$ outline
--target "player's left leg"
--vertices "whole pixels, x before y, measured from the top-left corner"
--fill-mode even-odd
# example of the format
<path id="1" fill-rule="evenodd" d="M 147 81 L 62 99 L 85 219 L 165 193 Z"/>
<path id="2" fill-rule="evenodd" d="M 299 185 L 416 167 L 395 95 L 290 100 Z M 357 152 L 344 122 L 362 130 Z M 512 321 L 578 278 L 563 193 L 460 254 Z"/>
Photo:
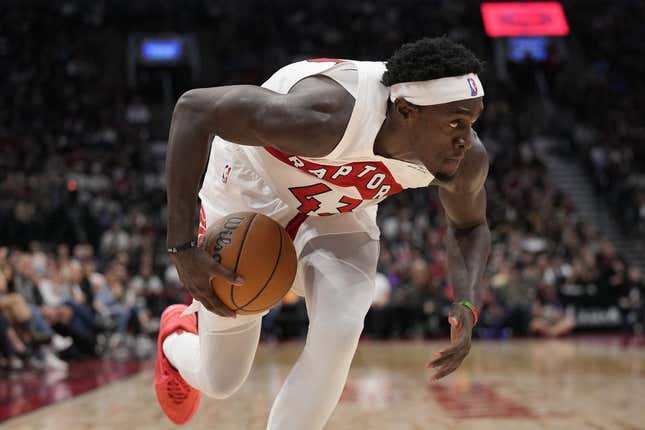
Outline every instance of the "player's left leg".
<path id="1" fill-rule="evenodd" d="M 202 393 L 215 398 L 226 398 L 235 392 L 245 380 L 251 368 L 259 340 L 262 315 L 240 316 L 234 319 L 221 317 L 205 309 L 198 301 L 191 310 L 197 310 L 199 319 L 194 312 L 183 315 L 188 308 L 184 305 L 172 305 L 163 312 L 161 320 L 158 341 L 158 355 L 155 368 L 155 389 L 160 406 L 168 418 L 177 424 L 183 424 L 189 421 L 197 410 Z"/>
<path id="2" fill-rule="evenodd" d="M 305 247 L 301 255 L 307 305 L 310 323 L 305 347 L 277 397 L 271 411 L 267 428 L 271 430 L 317 430 L 323 427 L 331 415 L 341 395 L 362 330 L 365 316 L 372 302 L 379 247 L 377 242 L 364 233 L 347 234 L 319 237 L 311 240 Z"/>
<path id="3" fill-rule="evenodd" d="M 173 366 L 178 369 L 183 379 L 191 385 L 210 397 L 221 399 L 229 397 L 244 383 L 251 369 L 260 337 L 262 315 L 241 315 L 234 319 L 221 317 L 209 311 L 199 304 L 198 319 L 198 334 L 191 333 L 175 334 L 164 340 L 163 352 Z"/>

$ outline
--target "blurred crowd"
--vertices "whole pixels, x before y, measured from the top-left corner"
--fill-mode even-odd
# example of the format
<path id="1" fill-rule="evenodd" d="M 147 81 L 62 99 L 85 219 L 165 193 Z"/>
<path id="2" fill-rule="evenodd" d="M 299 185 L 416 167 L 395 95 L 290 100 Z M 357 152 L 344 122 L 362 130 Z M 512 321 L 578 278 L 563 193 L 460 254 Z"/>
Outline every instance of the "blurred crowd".
<path id="1" fill-rule="evenodd" d="M 620 212 L 627 232 L 644 232 L 643 150 L 636 145 L 644 133 L 637 108 L 645 93 L 637 75 L 638 49 L 642 44 L 643 2 L 622 1 L 596 8 L 580 7 L 569 14 L 573 32 L 567 57 L 554 54 L 544 66 L 556 105 L 555 114 L 545 115 L 535 103 L 537 87 L 521 85 L 526 69 L 511 67 L 511 83 L 499 81 L 493 69 L 491 47 L 482 30 L 478 1 L 378 2 L 250 2 L 187 0 L 181 6 L 149 1 L 100 0 L 91 3 L 70 0 L 28 6 L 18 1 L 0 3 L 0 64 L 6 75 L 0 82 L 0 291 L 0 367 L 45 366 L 64 369 L 68 358 L 106 354 L 148 356 L 161 311 L 168 304 L 189 299 L 165 253 L 165 195 L 162 173 L 168 124 L 156 127 L 154 98 L 147 90 L 127 85 L 124 59 L 129 31 L 189 31 L 197 34 L 202 58 L 201 80 L 174 88 L 178 94 L 194 86 L 261 82 L 281 65 L 306 57 L 387 58 L 400 44 L 423 36 L 444 34 L 463 42 L 490 63 L 481 80 L 486 83 L 486 111 L 476 128 L 490 153 L 491 169 L 487 185 L 489 222 L 493 236 L 493 249 L 481 291 L 482 307 L 477 336 L 501 339 L 519 335 L 562 336 L 581 326 L 578 305 L 616 307 L 624 333 L 641 333 L 645 317 L 643 276 L 638 268 L 628 267 L 609 242 L 577 214 L 570 200 L 551 182 L 539 156 L 558 139 L 567 138 L 572 144 L 567 151 L 585 156 L 597 185 Z M 445 221 L 434 190 L 419 189 L 392 197 L 379 209 L 382 243 L 376 299 L 366 321 L 366 337 L 382 338 L 446 336 L 447 313 L 452 297 L 443 244 Z M 265 339 L 300 337 L 306 332 L 306 313 L 302 300 L 290 295 L 262 322 Z M 563 1 L 566 11 L 581 5 L 582 1 Z"/>
<path id="2" fill-rule="evenodd" d="M 118 254 L 100 273 L 97 269 L 93 246 L 86 244 L 78 244 L 71 250 L 66 244 L 59 244 L 53 252 L 45 252 L 37 242 L 32 242 L 27 250 L 10 250 L 5 247 L 0 248 L 0 366 L 18 369 L 26 365 L 36 368 L 66 369 L 67 365 L 62 359 L 93 357 L 104 353 L 124 357 L 128 356 L 147 357 L 153 350 L 151 335 L 158 330 L 158 317 L 165 306 L 186 298 L 173 271 L 163 280 L 153 273 L 150 259 L 142 258 L 140 268 L 132 276 L 128 275 L 128 254 Z"/>
<path id="3" fill-rule="evenodd" d="M 601 308 L 616 305 L 626 334 L 642 329 L 644 280 L 639 268 L 629 268 L 616 252 L 614 246 L 578 215 L 570 200 L 549 181 L 547 171 L 536 155 L 531 144 L 527 142 L 512 149 L 505 145 L 488 145 L 492 163 L 487 186 L 489 223 L 493 237 L 493 248 L 482 286 L 480 321 L 476 329 L 479 336 L 485 338 L 505 338 L 515 335 L 532 335 L 558 337 L 569 333 L 577 326 L 577 307 L 585 306 Z M 431 190 L 416 190 L 396 197 L 379 212 L 382 234 L 382 250 L 379 269 L 381 273 L 376 303 L 368 318 L 368 329 L 378 338 L 396 337 L 441 336 L 447 329 L 446 315 L 453 298 L 447 273 L 446 254 L 442 246 L 445 223 L 436 195 Z M 493 142 L 497 126 L 504 126 L 505 121 L 496 119 L 493 103 L 489 103 L 487 118 L 489 139 L 482 135 L 485 142 Z"/>
<path id="4" fill-rule="evenodd" d="M 645 124 L 639 111 L 645 100 L 645 84 L 641 77 L 645 69 L 640 59 L 645 49 L 645 29 L 642 24 L 645 19 L 645 3 L 637 0 L 624 0 L 610 3 L 596 1 L 571 1 L 571 8 L 575 7 L 575 13 L 570 14 L 571 25 L 575 27 L 575 44 L 564 72 L 558 75 L 553 88 L 560 106 L 561 121 L 559 131 L 573 145 L 568 155 L 584 158 L 587 167 L 597 189 L 606 199 L 626 234 L 635 235 L 645 238 L 645 149 L 642 144 L 645 139 Z"/>

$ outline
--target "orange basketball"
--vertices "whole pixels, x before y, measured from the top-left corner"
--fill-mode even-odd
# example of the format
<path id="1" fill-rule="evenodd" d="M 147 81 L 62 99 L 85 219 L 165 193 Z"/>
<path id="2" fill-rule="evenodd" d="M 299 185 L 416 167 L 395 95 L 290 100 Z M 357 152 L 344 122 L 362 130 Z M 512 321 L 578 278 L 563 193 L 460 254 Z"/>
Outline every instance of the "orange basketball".
<path id="1" fill-rule="evenodd" d="M 246 315 L 259 313 L 270 308 L 281 300 L 290 289 L 296 276 L 297 262 L 296 252 L 291 239 L 283 227 L 267 216 L 252 212 L 238 212 L 227 215 L 211 224 L 203 238 L 202 245 L 209 254 L 225 267 L 242 276 L 245 281 L 243 285 L 237 286 L 217 277 L 211 278 L 211 285 L 217 295 L 223 303 L 238 314 Z"/>

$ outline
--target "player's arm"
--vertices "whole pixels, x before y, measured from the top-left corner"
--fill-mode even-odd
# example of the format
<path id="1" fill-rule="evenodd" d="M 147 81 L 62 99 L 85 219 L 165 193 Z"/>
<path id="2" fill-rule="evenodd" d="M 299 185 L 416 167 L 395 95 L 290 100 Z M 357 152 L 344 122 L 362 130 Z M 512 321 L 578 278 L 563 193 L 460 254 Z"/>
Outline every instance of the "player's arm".
<path id="1" fill-rule="evenodd" d="M 173 112 L 166 158 L 166 181 L 168 205 L 167 236 L 167 247 L 174 247 L 192 241 L 195 236 L 194 228 L 195 212 L 199 184 L 207 162 L 210 136 L 215 134 L 229 141 L 245 145 L 270 146 L 294 154 L 306 156 L 326 155 L 340 139 L 350 115 L 352 105 L 347 105 L 346 92 L 326 78 L 308 78 L 296 85 L 289 94 L 279 94 L 257 86 L 233 86 L 190 90 L 180 97 Z M 231 315 L 211 291 L 208 280 L 212 276 L 221 276 L 233 282 L 235 275 L 213 262 L 207 254 L 197 247 L 172 255 L 182 282 L 195 298 L 199 300 L 209 309 L 221 315 Z"/>
<path id="2" fill-rule="evenodd" d="M 250 146 L 271 146 L 291 154 L 316 157 L 328 154 L 341 139 L 351 112 L 352 103 L 348 105 L 347 92 L 326 78 L 310 78 L 300 81 L 289 94 L 279 94 L 261 87 L 246 85 L 198 89 L 191 90 L 181 96 L 174 109 L 170 130 L 166 162 L 166 176 L 169 205 L 168 245 L 172 246 L 190 240 L 193 236 L 194 209 L 200 180 L 207 162 L 209 136 L 215 134 L 228 141 Z"/>
<path id="3" fill-rule="evenodd" d="M 488 171 L 488 157 L 484 147 L 475 134 L 473 146 L 466 155 L 457 175 L 451 183 L 439 187 L 439 196 L 447 218 L 448 224 L 446 239 L 449 275 L 453 287 L 455 303 L 465 300 L 479 307 L 479 284 L 491 249 L 491 235 L 486 219 L 486 192 L 484 185 Z M 451 307 L 449 318 L 451 326 L 451 346 L 436 354 L 430 365 L 438 369 L 433 378 L 440 379 L 457 369 L 470 350 L 472 329 L 474 324 L 474 315 L 466 306 L 455 304 Z"/>

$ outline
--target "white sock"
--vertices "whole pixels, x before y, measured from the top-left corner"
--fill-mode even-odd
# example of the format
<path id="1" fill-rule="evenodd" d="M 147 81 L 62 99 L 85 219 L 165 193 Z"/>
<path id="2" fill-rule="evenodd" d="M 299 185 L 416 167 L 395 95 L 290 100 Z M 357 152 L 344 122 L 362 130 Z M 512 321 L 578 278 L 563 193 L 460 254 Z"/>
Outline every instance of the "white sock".
<path id="1" fill-rule="evenodd" d="M 183 377 L 182 369 L 199 369 L 199 339 L 198 335 L 187 332 L 180 333 L 173 333 L 166 337 L 162 345 L 162 349 L 165 356 L 174 368 L 179 370 Z"/>
<path id="2" fill-rule="evenodd" d="M 174 333 L 164 339 L 162 346 L 163 353 L 173 367 L 175 367 L 186 382 L 206 395 L 215 398 L 226 398 L 235 392 L 242 384 L 250 371 L 260 335 L 261 321 L 259 316 L 245 316 L 234 319 L 218 317 L 204 309 L 199 309 L 199 335 L 190 332 Z"/>

